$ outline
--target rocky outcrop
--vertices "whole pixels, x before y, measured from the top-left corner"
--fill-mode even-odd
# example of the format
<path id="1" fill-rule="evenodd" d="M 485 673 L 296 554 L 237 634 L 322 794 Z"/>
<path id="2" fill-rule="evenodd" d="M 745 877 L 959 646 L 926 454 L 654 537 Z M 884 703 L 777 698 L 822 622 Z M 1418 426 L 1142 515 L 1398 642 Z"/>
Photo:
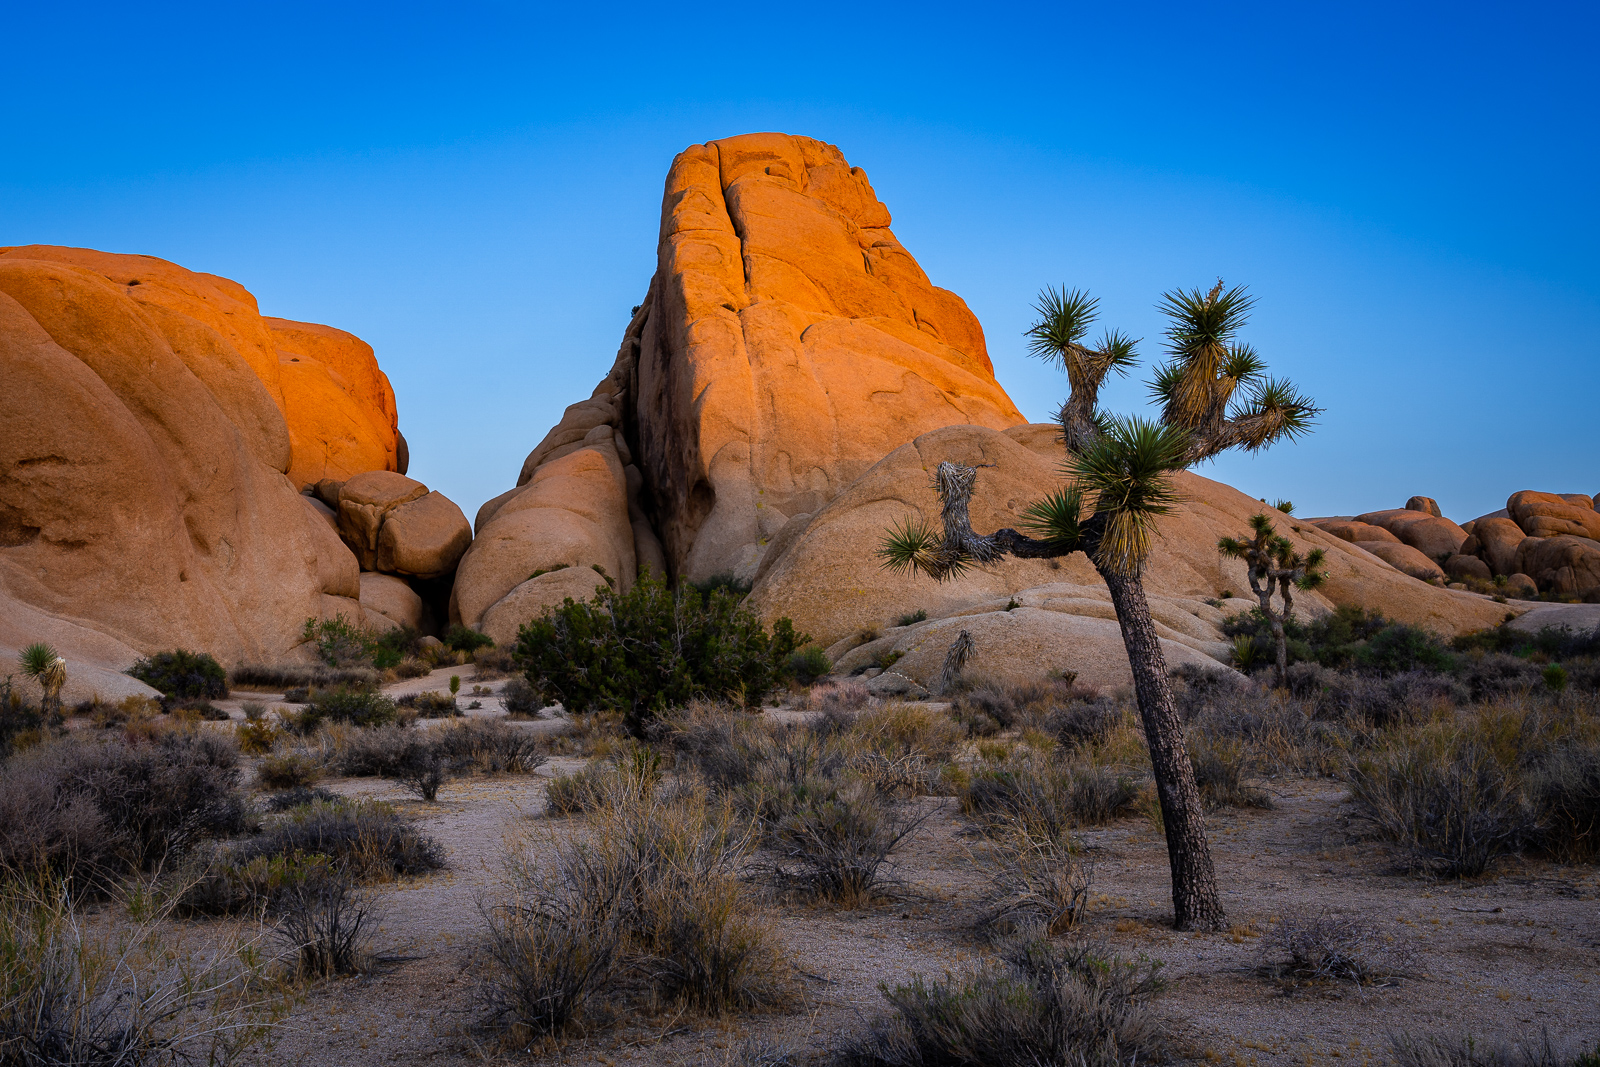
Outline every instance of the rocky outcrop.
<path id="1" fill-rule="evenodd" d="M 1532 491 L 1520 491 L 1508 498 L 1507 510 L 1510 517 L 1528 536 L 1544 538 L 1568 535 L 1600 541 L 1600 512 L 1595 511 L 1593 498 L 1580 494 L 1555 494 Z"/>
<path id="2" fill-rule="evenodd" d="M 623 586 L 639 564 L 696 580 L 724 573 L 752 579 L 789 522 L 823 507 L 889 452 L 930 429 L 957 423 L 1003 429 L 1024 420 L 994 378 L 981 327 L 958 296 L 933 285 L 890 230 L 890 216 L 864 175 L 829 144 L 780 134 L 755 134 L 694 146 L 676 157 L 666 180 L 655 277 L 627 329 L 613 369 L 589 399 L 573 405 L 525 460 L 516 487 L 486 504 L 476 520 L 477 537 L 457 576 L 453 615 L 470 624 L 509 629 L 588 582 L 552 569 L 600 566 Z"/>
<path id="3" fill-rule="evenodd" d="M 896 651 L 902 655 L 893 668 L 926 686 L 933 685 L 958 620 L 973 633 L 993 634 L 993 643 L 981 641 L 973 669 L 995 674 L 1038 673 L 1042 666 L 1077 672 L 1092 684 L 1123 685 L 1128 669 L 1108 592 L 1086 557 L 1080 554 L 1053 561 L 1006 558 L 945 583 L 885 571 L 875 553 L 886 531 L 909 515 L 937 522 L 940 508 L 927 474 L 942 460 L 981 466 L 971 513 L 975 530 L 1019 527 L 1023 509 L 1060 482 L 1060 447 L 1054 425 L 1036 423 L 998 431 L 958 425 L 927 433 L 891 453 L 812 516 L 798 517 L 773 542 L 748 604 L 766 620 L 785 616 L 827 646 L 845 671 Z M 1229 653 L 1219 629 L 1227 614 L 1254 604 L 1224 594 L 1249 593 L 1243 563 L 1220 556 L 1215 547 L 1220 536 L 1240 536 L 1263 504 L 1227 486 L 1184 472 L 1175 479 L 1184 505 L 1162 519 L 1144 581 L 1170 662 L 1219 662 Z M 1325 613 L 1337 604 L 1357 604 L 1449 635 L 1494 626 L 1507 610 L 1486 597 L 1426 585 L 1388 565 L 1361 547 L 1285 515 L 1276 526 L 1301 551 L 1321 547 L 1327 554 L 1328 581 L 1322 590 L 1295 599 L 1304 617 Z M 925 610 L 930 621 L 894 629 L 896 618 Z M 882 635 L 858 650 L 862 630 Z M 1028 649 L 1008 660 L 1009 649 Z"/>
<path id="4" fill-rule="evenodd" d="M 395 395 L 370 346 L 351 334 L 330 327 L 275 318 L 265 318 L 278 358 L 284 409 L 289 428 L 293 458 L 288 474 L 293 485 L 304 487 L 323 479 L 344 479 L 363 471 L 384 470 L 405 474 L 409 459 L 405 443 L 398 430 Z"/>
<path id="5" fill-rule="evenodd" d="M 1531 577 L 1541 591 L 1564 597 L 1583 596 L 1592 592 L 1600 592 L 1600 543 L 1588 538 L 1565 535 L 1547 537 L 1526 537 L 1517 548 L 1517 571 Z"/>
<path id="6" fill-rule="evenodd" d="M 1373 542 L 1400 544 L 1400 539 L 1383 527 L 1352 520 L 1344 520 L 1329 519 L 1315 521 L 1315 525 L 1331 535 L 1352 543 Z"/>
<path id="7" fill-rule="evenodd" d="M 1359 546 L 1403 573 L 1423 581 L 1441 581 L 1446 577 L 1442 568 L 1419 550 L 1408 545 L 1377 542 L 1364 542 Z"/>
<path id="8" fill-rule="evenodd" d="M 0 251 L 0 426 L 0 615 L 31 619 L 24 633 L 55 641 L 71 663 L 94 655 L 129 661 L 139 653 L 177 646 L 205 649 L 226 660 L 277 658 L 297 644 L 304 620 L 331 607 L 359 611 L 356 561 L 286 477 L 292 456 L 271 336 L 242 287 L 147 257 L 117 256 L 71 249 L 17 248 Z"/>
<path id="9" fill-rule="evenodd" d="M 1472 537 L 1478 544 L 1472 546 L 1473 553 L 1487 564 L 1493 575 L 1510 575 L 1518 572 L 1517 563 L 1517 550 L 1525 535 L 1515 522 L 1506 517 L 1487 517 L 1475 521 Z"/>

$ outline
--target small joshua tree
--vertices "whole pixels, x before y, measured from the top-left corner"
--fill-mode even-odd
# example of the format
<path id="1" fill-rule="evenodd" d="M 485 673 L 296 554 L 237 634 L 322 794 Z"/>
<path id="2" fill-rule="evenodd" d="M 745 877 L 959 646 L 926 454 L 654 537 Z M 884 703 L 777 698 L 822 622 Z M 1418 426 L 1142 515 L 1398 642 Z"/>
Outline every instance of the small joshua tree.
<path id="1" fill-rule="evenodd" d="M 36 642 L 23 649 L 18 658 L 24 674 L 35 679 L 42 689 L 42 710 L 47 714 L 59 714 L 61 702 L 60 694 L 67 680 L 66 664 L 53 647 L 43 642 Z"/>
<path id="2" fill-rule="evenodd" d="M 1085 551 L 1108 586 L 1129 657 L 1167 835 L 1176 925 L 1179 929 L 1221 929 L 1226 923 L 1205 833 L 1202 804 L 1142 579 L 1157 519 L 1178 503 L 1170 475 L 1236 446 L 1253 451 L 1306 432 L 1319 410 L 1288 383 L 1264 377 L 1265 364 L 1250 346 L 1232 341 L 1245 322 L 1252 302 L 1241 287 L 1225 291 L 1221 281 L 1208 293 L 1178 290 L 1165 294 L 1159 307 L 1172 320 L 1167 332 L 1168 363 L 1159 368 L 1149 387 L 1161 410 L 1160 422 L 1112 417 L 1098 410 L 1098 391 L 1109 373 L 1125 374 L 1135 361 L 1134 341 L 1112 330 L 1092 349 L 1082 340 L 1096 316 L 1096 301 L 1081 291 L 1045 289 L 1036 308 L 1042 318 L 1029 330 L 1031 353 L 1066 370 L 1072 391 L 1058 412 L 1070 484 L 1030 506 L 1024 516 L 1034 538 L 1008 528 L 983 536 L 971 530 L 968 511 L 978 470 L 944 461 L 936 469 L 933 483 L 942 501 L 943 536 L 927 523 L 906 519 L 887 536 L 880 550 L 886 566 L 946 580 L 1001 557 L 1052 558 Z"/>
<path id="3" fill-rule="evenodd" d="M 1249 520 L 1255 535 L 1249 539 L 1221 538 L 1217 547 L 1224 555 L 1246 561 L 1249 584 L 1260 604 L 1260 611 L 1271 627 L 1276 651 L 1276 684 L 1280 687 L 1287 686 L 1287 645 L 1283 626 L 1293 615 L 1292 589 L 1309 591 L 1322 584 L 1327 576 L 1320 568 L 1325 556 L 1323 549 L 1315 549 L 1304 555 L 1296 552 L 1290 539 L 1277 534 L 1268 516 L 1262 512 Z M 1272 601 L 1275 591 L 1282 601 L 1281 611 L 1273 610 Z"/>

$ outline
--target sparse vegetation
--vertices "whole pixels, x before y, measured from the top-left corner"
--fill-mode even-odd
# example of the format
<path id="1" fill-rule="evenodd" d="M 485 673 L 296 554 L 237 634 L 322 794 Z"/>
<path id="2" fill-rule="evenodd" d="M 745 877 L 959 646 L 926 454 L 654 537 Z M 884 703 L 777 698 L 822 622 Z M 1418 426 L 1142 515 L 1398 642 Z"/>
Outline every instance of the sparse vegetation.
<path id="1" fill-rule="evenodd" d="M 1412 956 L 1409 945 L 1384 936 L 1374 925 L 1361 919 L 1324 913 L 1313 914 L 1291 914 L 1276 923 L 1262 940 L 1262 973 L 1273 979 L 1284 991 L 1341 983 L 1363 986 L 1385 984 L 1404 977 Z"/>

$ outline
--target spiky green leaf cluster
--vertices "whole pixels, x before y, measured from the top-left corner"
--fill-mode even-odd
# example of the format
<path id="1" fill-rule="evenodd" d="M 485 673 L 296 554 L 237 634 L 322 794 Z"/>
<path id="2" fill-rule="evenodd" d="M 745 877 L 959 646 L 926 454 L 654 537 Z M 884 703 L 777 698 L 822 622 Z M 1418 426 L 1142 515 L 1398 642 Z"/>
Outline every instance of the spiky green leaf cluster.
<path id="1" fill-rule="evenodd" d="M 1188 434 L 1184 429 L 1135 417 L 1108 419 L 1108 432 L 1091 447 L 1069 457 L 1067 468 L 1077 492 L 1095 497 L 1094 513 L 1105 519 L 1095 556 L 1096 564 L 1117 573 L 1138 574 L 1147 558 L 1156 518 L 1169 512 L 1179 501 L 1170 474 L 1187 466 Z"/>
<path id="2" fill-rule="evenodd" d="M 885 568 L 895 572 L 910 575 L 920 572 L 941 581 L 961 577 L 974 561 L 966 555 L 947 548 L 941 535 L 926 521 L 907 517 L 895 525 L 882 541 L 876 553 Z"/>
<path id="3" fill-rule="evenodd" d="M 37 642 L 27 645 L 19 654 L 19 664 L 24 674 L 34 678 L 40 678 L 50 671 L 59 656 L 55 648 L 47 643 Z"/>
<path id="4" fill-rule="evenodd" d="M 1083 498 L 1082 491 L 1074 487 L 1061 489 L 1032 504 L 1024 510 L 1022 527 L 1048 543 L 1065 553 L 1078 548 L 1082 540 L 1081 518 Z"/>

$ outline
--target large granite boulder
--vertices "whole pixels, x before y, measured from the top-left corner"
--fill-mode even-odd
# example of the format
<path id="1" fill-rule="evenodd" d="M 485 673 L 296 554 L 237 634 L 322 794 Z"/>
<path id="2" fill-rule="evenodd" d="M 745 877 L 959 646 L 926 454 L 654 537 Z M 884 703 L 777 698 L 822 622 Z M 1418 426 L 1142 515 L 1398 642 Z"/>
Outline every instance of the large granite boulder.
<path id="1" fill-rule="evenodd" d="M 1376 542 L 1400 544 L 1400 539 L 1383 527 L 1352 520 L 1320 519 L 1311 521 L 1321 529 L 1334 536 L 1351 543 Z"/>
<path id="2" fill-rule="evenodd" d="M 1587 538 L 1564 535 L 1549 537 L 1527 537 L 1519 546 L 1517 553 L 1517 571 L 1532 577 L 1540 590 L 1563 596 L 1580 596 L 1600 588 L 1600 542 Z"/>
<path id="3" fill-rule="evenodd" d="M 357 561 L 287 475 L 295 460 L 273 332 L 244 288 L 225 279 L 186 270 L 156 258 L 37 246 L 0 249 L 0 550 L 0 644 L 50 640 L 68 658 L 70 675 L 87 667 L 121 670 L 141 654 L 179 646 L 211 652 L 225 662 L 276 659 L 295 649 L 307 617 L 339 612 L 360 616 Z"/>
<path id="4" fill-rule="evenodd" d="M 1417 549 L 1405 544 L 1395 544 L 1376 542 L 1365 542 L 1359 546 L 1396 569 L 1414 578 L 1424 581 L 1444 580 L 1445 574 L 1441 567 Z"/>

